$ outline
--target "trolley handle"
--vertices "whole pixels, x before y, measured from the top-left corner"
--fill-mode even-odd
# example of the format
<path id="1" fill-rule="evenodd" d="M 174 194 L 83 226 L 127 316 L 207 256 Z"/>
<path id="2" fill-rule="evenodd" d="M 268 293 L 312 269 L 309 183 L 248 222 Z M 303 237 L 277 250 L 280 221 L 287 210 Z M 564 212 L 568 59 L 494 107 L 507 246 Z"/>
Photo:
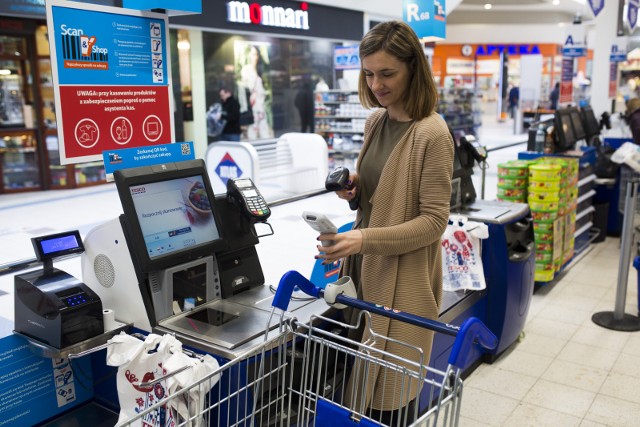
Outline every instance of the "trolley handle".
<path id="1" fill-rule="evenodd" d="M 320 298 L 320 289 L 298 272 L 293 270 L 291 270 L 284 274 L 280 280 L 272 304 L 272 306 L 280 309 L 286 312 L 294 289 L 297 286 L 304 292 L 309 295 L 316 298 Z"/>
<path id="2" fill-rule="evenodd" d="M 496 337 L 483 322 L 474 317 L 468 318 L 461 327 L 425 318 L 395 309 L 364 301 L 338 293 L 335 297 L 335 302 L 404 322 L 455 337 L 455 341 L 449 359 L 449 363 L 457 367 L 463 367 L 466 357 L 476 341 L 484 350 L 492 350 L 497 347 L 498 341 Z M 297 271 L 289 271 L 282 276 L 278 287 L 272 305 L 286 311 L 294 288 L 298 286 L 301 290 L 309 295 L 317 298 L 324 297 L 324 291 L 316 286 Z"/>

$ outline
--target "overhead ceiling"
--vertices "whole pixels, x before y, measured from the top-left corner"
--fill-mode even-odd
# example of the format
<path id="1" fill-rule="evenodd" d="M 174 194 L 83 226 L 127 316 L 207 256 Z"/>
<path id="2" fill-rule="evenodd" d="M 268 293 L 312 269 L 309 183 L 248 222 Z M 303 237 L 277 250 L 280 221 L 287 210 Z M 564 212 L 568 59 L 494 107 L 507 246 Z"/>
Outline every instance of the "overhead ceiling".
<path id="1" fill-rule="evenodd" d="M 552 0 L 463 0 L 456 8 L 448 13 L 447 24 L 503 24 L 507 23 L 538 24 L 550 24 L 571 23 L 578 14 L 584 23 L 591 19 L 592 15 L 586 0 L 559 0 L 558 5 L 554 5 Z M 492 5 L 491 9 L 484 9 L 487 2 Z"/>

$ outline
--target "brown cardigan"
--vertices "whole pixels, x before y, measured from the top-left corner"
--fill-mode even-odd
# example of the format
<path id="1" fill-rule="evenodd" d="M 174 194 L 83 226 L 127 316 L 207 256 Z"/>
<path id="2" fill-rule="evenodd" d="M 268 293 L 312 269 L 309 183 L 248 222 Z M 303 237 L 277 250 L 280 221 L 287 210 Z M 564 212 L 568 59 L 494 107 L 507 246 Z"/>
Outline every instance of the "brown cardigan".
<path id="1" fill-rule="evenodd" d="M 361 292 L 363 300 L 437 320 L 442 294 L 442 280 L 440 240 L 448 222 L 453 158 L 453 142 L 444 120 L 435 112 L 428 117 L 414 123 L 394 148 L 382 172 L 379 183 L 371 200 L 372 208 L 369 228 L 363 229 Z M 372 319 L 372 329 L 377 333 L 421 348 L 423 353 L 422 363 L 428 364 L 434 334 L 421 328 L 374 315 Z M 382 381 L 375 372 L 369 372 L 370 388 L 376 379 L 375 395 L 366 397 L 370 408 L 382 410 L 397 409 L 400 391 L 389 386 L 388 377 L 385 396 L 381 394 Z M 386 113 L 386 109 L 379 109 L 369 117 L 365 126 L 365 137 L 360 156 L 365 154 Z M 407 348 L 391 342 L 376 347 L 406 359 L 417 361 L 418 356 Z M 407 392 L 413 399 L 417 392 L 415 382 Z M 347 259 L 342 271 L 350 271 Z"/>

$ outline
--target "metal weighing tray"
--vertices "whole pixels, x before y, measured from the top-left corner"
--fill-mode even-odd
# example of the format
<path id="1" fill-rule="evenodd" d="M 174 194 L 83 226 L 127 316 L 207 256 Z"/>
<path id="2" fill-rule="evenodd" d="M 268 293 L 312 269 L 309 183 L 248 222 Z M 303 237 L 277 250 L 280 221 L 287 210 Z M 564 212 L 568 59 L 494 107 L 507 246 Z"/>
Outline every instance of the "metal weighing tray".
<path id="1" fill-rule="evenodd" d="M 212 301 L 197 307 L 191 311 L 179 314 L 163 320 L 154 329 L 155 334 L 172 333 L 184 344 L 197 349 L 229 359 L 233 359 L 254 346 L 262 344 L 268 319 L 271 311 L 274 292 L 268 285 L 262 285 L 225 299 Z M 325 301 L 312 298 L 301 292 L 295 291 L 287 311 L 301 322 L 308 322 L 316 315 L 325 314 L 330 310 Z M 280 321 L 279 309 L 270 321 L 270 334 L 275 334 Z"/>
<path id="2" fill-rule="evenodd" d="M 264 334 L 269 315 L 269 313 L 226 300 L 217 300 L 202 305 L 192 310 L 170 317 L 159 322 L 159 326 L 169 331 L 174 331 L 203 342 L 228 349 L 232 349 L 255 338 L 260 334 Z M 272 327 L 276 326 L 275 322 Z"/>

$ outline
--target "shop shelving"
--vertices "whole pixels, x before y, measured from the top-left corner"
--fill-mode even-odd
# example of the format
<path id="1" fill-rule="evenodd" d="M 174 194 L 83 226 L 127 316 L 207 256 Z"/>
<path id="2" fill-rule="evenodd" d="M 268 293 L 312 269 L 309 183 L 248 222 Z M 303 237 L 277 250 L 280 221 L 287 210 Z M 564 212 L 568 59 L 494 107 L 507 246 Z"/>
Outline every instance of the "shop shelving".
<path id="1" fill-rule="evenodd" d="M 353 167 L 355 160 L 360 152 L 366 119 L 371 111 L 363 108 L 360 103 L 357 90 L 331 90 L 315 92 L 315 112 L 314 116 L 316 132 L 324 137 L 329 147 L 329 169 L 339 166 Z"/>
<path id="2" fill-rule="evenodd" d="M 452 129 L 457 140 L 461 135 L 477 135 L 478 129 L 481 124 L 481 109 L 479 99 L 473 90 L 462 88 L 439 89 L 439 101 L 437 110 Z"/>

